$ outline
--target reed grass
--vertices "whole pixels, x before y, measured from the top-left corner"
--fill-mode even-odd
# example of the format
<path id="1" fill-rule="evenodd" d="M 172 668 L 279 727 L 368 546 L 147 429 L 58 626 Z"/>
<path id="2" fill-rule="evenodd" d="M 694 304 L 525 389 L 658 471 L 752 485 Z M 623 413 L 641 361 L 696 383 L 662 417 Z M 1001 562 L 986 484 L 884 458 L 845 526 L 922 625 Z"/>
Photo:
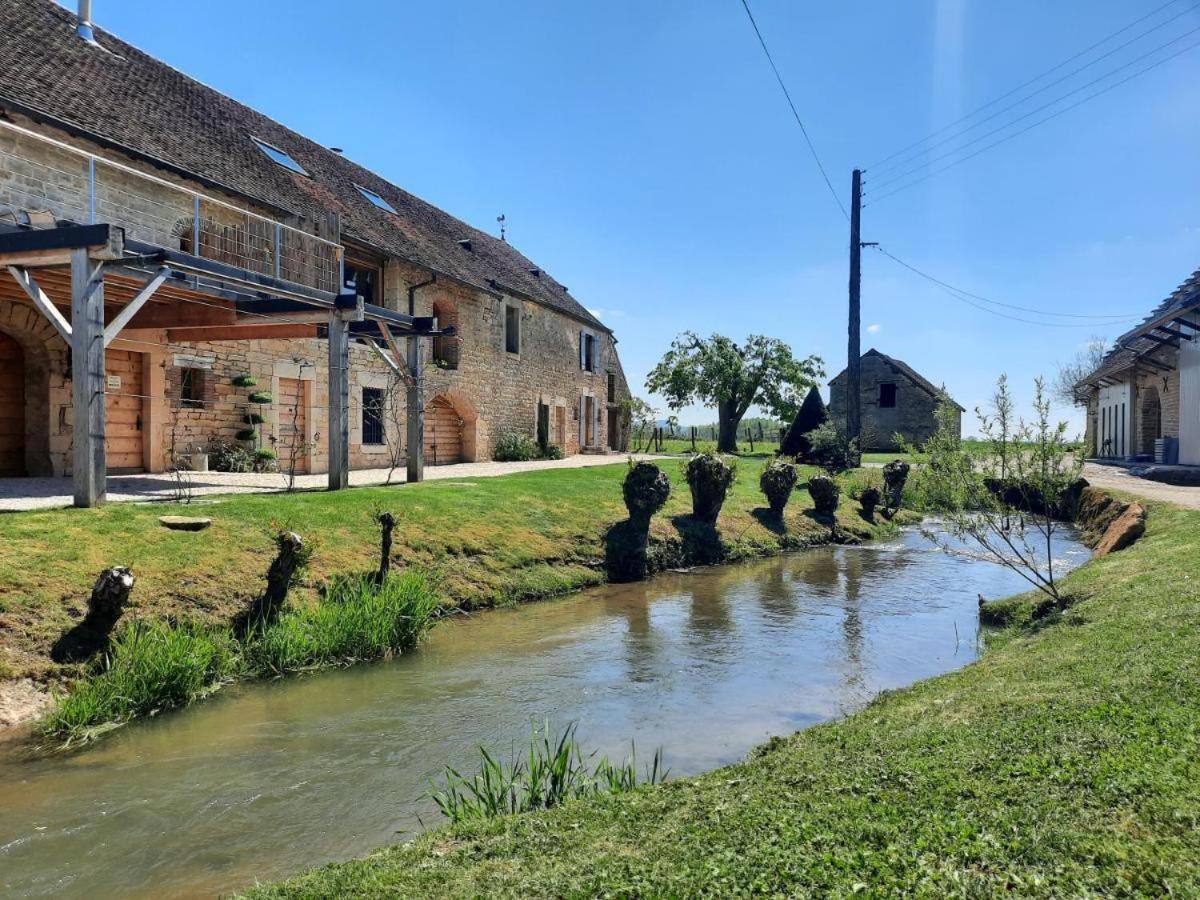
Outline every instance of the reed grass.
<path id="1" fill-rule="evenodd" d="M 466 778 L 452 767 L 447 766 L 444 774 L 445 786 L 433 792 L 432 797 L 442 814 L 455 823 L 553 808 L 570 800 L 597 795 L 626 793 L 641 784 L 660 784 L 668 775 L 662 764 L 661 747 L 640 776 L 637 768 L 636 748 L 631 748 L 630 757 L 617 764 L 604 757 L 585 753 L 576 735 L 576 724 L 572 723 L 553 736 L 548 723 L 531 734 L 527 752 L 522 758 L 513 752 L 511 761 L 506 764 L 481 745 L 481 766 L 476 774 Z"/>
<path id="2" fill-rule="evenodd" d="M 410 570 L 389 576 L 381 585 L 369 576 L 337 577 L 319 602 L 286 610 L 276 622 L 261 631 L 253 630 L 239 641 L 231 627 L 148 619 L 134 619 L 120 628 L 98 670 L 77 682 L 73 689 L 56 703 L 38 725 L 39 733 L 63 748 L 86 741 L 135 718 L 188 704 L 235 679 L 267 677 L 388 657 L 412 648 L 435 622 L 440 600 L 434 580 L 423 572 Z"/>

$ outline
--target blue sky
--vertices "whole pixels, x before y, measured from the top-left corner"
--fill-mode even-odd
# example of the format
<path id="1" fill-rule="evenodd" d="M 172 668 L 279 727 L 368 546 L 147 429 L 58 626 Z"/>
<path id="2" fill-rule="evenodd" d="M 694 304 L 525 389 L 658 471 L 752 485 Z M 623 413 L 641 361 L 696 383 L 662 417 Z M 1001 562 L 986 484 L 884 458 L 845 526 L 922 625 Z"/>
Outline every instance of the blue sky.
<path id="1" fill-rule="evenodd" d="M 555 275 L 617 331 L 623 361 L 635 392 L 677 331 L 772 334 L 824 359 L 830 377 L 844 365 L 848 227 L 812 163 L 738 0 L 573 2 L 468 0 L 456 2 L 225 0 L 164 4 L 155 0 L 97 0 L 95 21 L 184 71 L 365 164 L 400 185 L 479 227 L 494 230 L 496 214 L 507 215 L 510 240 Z M 872 164 L 1162 5 L 1160 0 L 1081 0 L 796 2 L 756 0 L 751 5 L 836 188 L 847 199 L 852 167 L 868 166 L 863 236 L 946 281 L 998 301 L 1057 312 L 1144 314 L 1200 264 L 1200 48 L 922 184 L 872 205 Z M 1123 326 L 1046 327 L 1011 321 L 972 308 L 867 249 L 863 269 L 863 343 L 910 362 L 969 408 L 985 401 L 996 375 L 1006 370 L 1025 400 L 1034 374 L 1048 374 L 1093 333 L 1112 339 Z M 1181 0 L 1094 55 L 1182 12 L 1174 22 L 1011 114 L 1015 116 L 1200 25 L 1200 13 Z M 686 410 L 684 423 L 710 421 L 711 411 Z"/>

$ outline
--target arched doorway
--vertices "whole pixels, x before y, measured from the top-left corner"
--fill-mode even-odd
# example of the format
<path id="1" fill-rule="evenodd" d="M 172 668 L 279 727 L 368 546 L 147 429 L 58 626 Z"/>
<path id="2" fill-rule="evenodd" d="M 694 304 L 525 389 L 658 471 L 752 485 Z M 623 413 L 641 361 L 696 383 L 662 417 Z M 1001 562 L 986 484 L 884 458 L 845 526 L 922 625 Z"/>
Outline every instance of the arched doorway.
<path id="1" fill-rule="evenodd" d="M 463 431 L 464 421 L 449 399 L 443 395 L 437 395 L 425 408 L 424 448 L 425 464 L 430 465 L 454 464 L 463 461 Z"/>
<path id="2" fill-rule="evenodd" d="M 1140 439 L 1139 452 L 1153 454 L 1156 439 L 1162 437 L 1162 415 L 1161 402 L 1158 390 L 1153 387 L 1145 387 L 1140 393 L 1141 412 L 1139 425 Z"/>
<path id="3" fill-rule="evenodd" d="M 0 478 L 26 475 L 25 453 L 26 413 L 25 384 L 26 379 L 25 354 L 20 344 L 7 334 L 0 332 Z"/>

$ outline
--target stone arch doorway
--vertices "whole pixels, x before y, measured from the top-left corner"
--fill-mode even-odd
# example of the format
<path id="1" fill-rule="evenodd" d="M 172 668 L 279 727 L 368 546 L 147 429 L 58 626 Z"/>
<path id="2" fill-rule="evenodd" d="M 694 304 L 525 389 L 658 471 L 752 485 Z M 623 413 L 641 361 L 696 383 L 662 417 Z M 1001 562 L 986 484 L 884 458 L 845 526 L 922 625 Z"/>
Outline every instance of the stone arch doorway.
<path id="1" fill-rule="evenodd" d="M 52 465 L 51 456 L 51 364 L 53 356 L 59 366 L 65 366 L 65 348 L 50 323 L 40 317 L 32 318 L 32 327 L 22 327 L 15 315 L 13 321 L 5 321 L 4 310 L 0 308 L 0 477 L 43 476 L 61 473 L 65 465 L 66 447 L 59 454 L 59 466 Z"/>
<path id="2" fill-rule="evenodd" d="M 1147 387 L 1142 389 L 1140 398 L 1141 406 L 1139 427 L 1140 439 L 1139 452 L 1153 454 L 1156 439 L 1162 437 L 1162 414 L 1161 401 L 1157 387 Z"/>
<path id="3" fill-rule="evenodd" d="M 22 347 L 16 340 L 0 331 L 0 477 L 24 476 L 25 472 L 25 355 Z"/>
<path id="4" fill-rule="evenodd" d="M 473 404 L 457 390 L 451 390 L 437 395 L 425 405 L 424 460 L 427 465 L 441 465 L 477 460 L 478 432 L 479 420 Z"/>

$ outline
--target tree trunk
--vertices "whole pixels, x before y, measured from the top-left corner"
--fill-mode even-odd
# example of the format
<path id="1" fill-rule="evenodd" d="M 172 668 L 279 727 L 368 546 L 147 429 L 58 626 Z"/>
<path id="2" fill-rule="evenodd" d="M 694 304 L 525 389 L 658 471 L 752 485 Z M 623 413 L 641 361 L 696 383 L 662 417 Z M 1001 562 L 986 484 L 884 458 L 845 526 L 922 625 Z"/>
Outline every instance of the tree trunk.
<path id="1" fill-rule="evenodd" d="M 381 529 L 381 552 L 380 563 L 377 577 L 381 585 L 387 578 L 390 570 L 391 554 L 393 539 L 392 533 L 395 526 L 395 516 L 390 512 L 383 512 L 378 515 L 377 520 Z"/>
<path id="2" fill-rule="evenodd" d="M 718 406 L 718 425 L 719 431 L 717 448 L 719 452 L 732 453 L 737 452 L 737 431 L 741 417 L 737 415 L 736 407 L 733 402 L 720 402 Z"/>

